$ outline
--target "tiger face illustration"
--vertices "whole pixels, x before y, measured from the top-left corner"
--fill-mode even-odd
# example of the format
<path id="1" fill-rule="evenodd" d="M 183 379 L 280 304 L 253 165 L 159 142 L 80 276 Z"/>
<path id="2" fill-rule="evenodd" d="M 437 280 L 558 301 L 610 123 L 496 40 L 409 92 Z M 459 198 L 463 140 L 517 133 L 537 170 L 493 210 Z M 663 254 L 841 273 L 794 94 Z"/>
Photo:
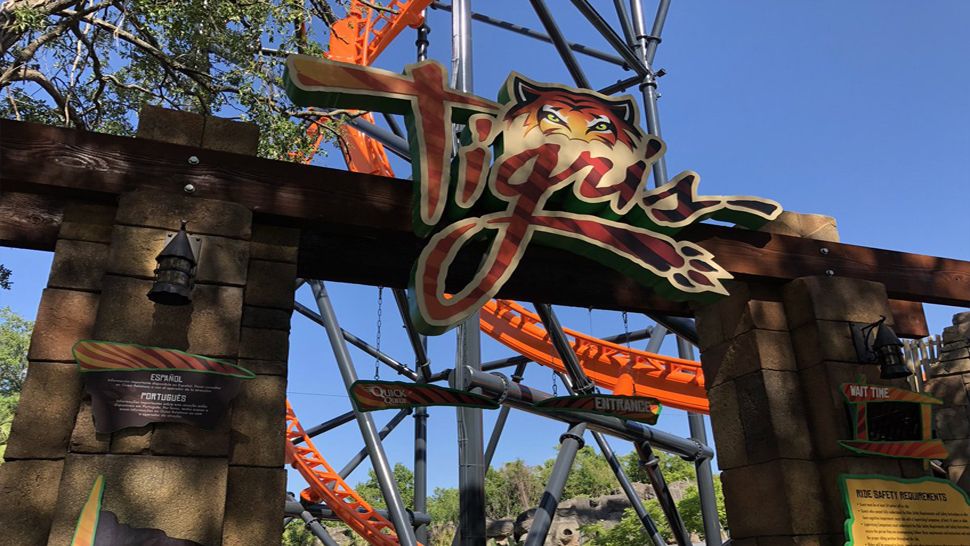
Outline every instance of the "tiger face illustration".
<path id="1" fill-rule="evenodd" d="M 556 163 L 551 173 L 564 172 L 576 158 L 584 154 L 593 160 L 586 168 L 576 170 L 567 183 L 573 183 L 576 196 L 586 202 L 602 203 L 612 209 L 613 214 L 622 215 L 630 211 L 636 200 L 634 196 L 643 192 L 649 174 L 648 165 L 664 153 L 664 143 L 652 135 L 646 135 L 636 126 L 639 115 L 635 100 L 629 96 L 611 97 L 589 90 L 579 90 L 551 84 L 540 84 L 513 72 L 507 79 L 499 100 L 504 106 L 498 117 L 501 133 L 501 155 L 494 163 L 501 164 L 503 159 L 546 144 L 557 145 Z"/>
<path id="2" fill-rule="evenodd" d="M 601 96 L 596 93 L 541 86 L 515 74 L 510 80 L 516 101 L 504 116 L 505 122 L 510 122 L 523 114 L 527 117 L 522 122 L 522 127 L 527 132 L 537 129 L 547 137 L 554 134 L 589 143 L 595 140 L 613 148 L 619 141 L 631 148 L 636 147 L 636 141 L 642 140 L 642 133 L 634 126 L 637 114 L 635 103 L 629 96 L 618 99 Z"/>

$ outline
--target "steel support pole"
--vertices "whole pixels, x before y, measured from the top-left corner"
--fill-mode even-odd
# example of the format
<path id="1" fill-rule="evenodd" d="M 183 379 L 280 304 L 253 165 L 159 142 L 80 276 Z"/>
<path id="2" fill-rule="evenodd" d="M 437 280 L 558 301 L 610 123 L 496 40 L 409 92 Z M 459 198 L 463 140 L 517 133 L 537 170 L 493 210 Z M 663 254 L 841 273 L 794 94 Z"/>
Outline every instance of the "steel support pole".
<path id="1" fill-rule="evenodd" d="M 534 304 L 556 350 L 569 373 L 569 377 L 563 377 L 564 382 L 571 395 L 578 391 L 583 394 L 591 394 L 597 391 L 595 386 L 586 375 L 566 337 L 552 306 L 545 304 Z M 599 446 L 602 454 L 606 459 L 644 527 L 657 546 L 664 546 L 664 542 L 660 536 L 656 526 L 647 513 L 645 508 L 630 482 L 610 445 L 602 433 L 593 430 L 593 435 Z"/>
<path id="2" fill-rule="evenodd" d="M 499 440 L 503 432 L 511 407 L 502 405 L 485 451 L 485 468 L 487 472 L 490 467 Z M 520 383 L 523 378 L 524 372 L 528 362 L 524 362 L 517 365 L 516 369 L 510 379 L 515 383 Z"/>
<path id="3" fill-rule="evenodd" d="M 312 438 L 318 435 L 329 431 L 352 421 L 355 419 L 355 415 L 353 411 L 350 411 L 310 428 L 306 429 L 305 432 L 308 437 Z M 293 443 L 298 444 L 303 441 L 302 437 L 294 440 Z"/>
<path id="4" fill-rule="evenodd" d="M 659 353 L 662 344 L 668 332 L 667 328 L 661 324 L 658 323 L 654 328 L 655 335 L 651 336 L 650 340 L 645 350 L 651 353 Z"/>
<path id="5" fill-rule="evenodd" d="M 696 459 L 695 465 L 705 538 L 707 546 L 722 546 L 720 524 L 717 507 L 711 459 Z M 688 420 L 691 437 L 695 440 L 706 445 L 708 441 L 703 414 L 688 413 Z M 682 338 L 678 337 L 678 356 L 683 359 L 694 360 L 694 353 L 692 345 Z"/>
<path id="6" fill-rule="evenodd" d="M 339 546 L 337 542 L 333 539 L 324 526 L 307 510 L 298 502 L 288 499 L 285 503 L 284 513 L 290 515 L 301 518 L 304 523 L 314 536 L 320 540 L 326 546 Z"/>
<path id="7" fill-rule="evenodd" d="M 390 519 L 394 526 L 401 546 L 416 546 L 416 539 L 388 460 L 380 440 L 372 418 L 368 413 L 359 412 L 355 410 L 358 424 L 371 460 L 381 491 L 390 514 Z M 321 318 L 335 356 L 336 361 L 346 388 L 349 392 L 350 387 L 358 378 L 347 346 L 336 318 L 335 311 L 322 281 L 310 281 L 311 286 L 318 305 Z"/>
<path id="8" fill-rule="evenodd" d="M 328 520 L 341 521 L 326 504 L 311 504 L 304 507 L 312 515 L 319 519 Z M 411 515 L 412 522 L 415 526 L 419 525 L 423 525 L 431 523 L 431 518 L 427 513 L 414 512 L 409 515 Z M 377 509 L 375 512 L 386 518 L 388 514 L 386 510 Z"/>
<path id="9" fill-rule="evenodd" d="M 427 513 L 427 487 L 428 483 L 427 462 L 427 432 L 428 409 L 424 407 L 417 407 L 414 414 L 414 467 L 413 478 L 414 500 L 414 512 Z M 428 545 L 428 529 L 426 524 L 421 524 L 416 530 L 416 537 L 419 542 Z"/>
<path id="10" fill-rule="evenodd" d="M 713 452 L 710 448 L 691 439 L 682 438 L 638 422 L 602 415 L 580 412 L 545 412 L 536 408 L 535 404 L 552 397 L 549 393 L 523 385 L 510 382 L 495 374 L 478 371 L 465 371 L 470 382 L 458 388 L 480 387 L 486 395 L 497 399 L 504 396 L 503 404 L 511 405 L 515 408 L 548 418 L 569 423 L 584 421 L 588 423 L 590 428 L 632 442 L 648 442 L 662 450 L 679 456 L 690 461 L 703 457 L 713 457 Z"/>
<path id="11" fill-rule="evenodd" d="M 547 332 L 554 347 L 565 367 L 572 382 L 572 389 L 581 394 L 585 395 L 595 393 L 595 385 L 589 380 L 581 366 L 573 350 L 551 305 L 547 304 L 533 303 L 535 309 Z"/>
<path id="12" fill-rule="evenodd" d="M 650 36 L 652 36 L 659 42 L 659 35 L 647 35 L 643 10 L 642 0 L 630 0 L 632 21 L 637 41 L 635 45 L 639 59 L 647 71 L 643 74 L 643 80 L 640 85 L 646 116 L 647 129 L 650 134 L 661 137 L 661 133 L 657 101 L 658 97 L 656 77 L 651 65 L 656 49 L 656 42 L 651 46 Z M 653 164 L 654 186 L 659 187 L 668 181 L 665 157 L 661 158 Z M 654 22 L 654 28 L 659 31 L 663 26 L 663 20 Z M 658 17 L 666 18 L 667 8 L 658 10 Z M 666 0 L 661 0 L 662 4 Z"/>
<path id="13" fill-rule="evenodd" d="M 573 4 L 580 12 L 625 61 L 628 66 L 642 76 L 649 74 L 649 67 L 645 65 L 642 58 L 613 30 L 612 26 L 596 9 L 588 0 L 572 0 Z"/>
<path id="14" fill-rule="evenodd" d="M 605 458 L 609 464 L 641 523 L 656 546 L 667 546 L 654 522 L 646 511 L 641 499 L 637 493 L 604 435 L 593 430 L 592 434 Z"/>
<path id="15" fill-rule="evenodd" d="M 427 383 L 431 376 L 430 364 L 426 348 L 426 338 L 418 333 L 411 319 L 407 297 L 407 292 L 403 289 L 394 289 L 393 292 L 397 306 L 407 333 L 408 339 L 415 355 L 415 367 L 419 373 L 420 378 Z"/>
<path id="16" fill-rule="evenodd" d="M 659 502 L 679 546 L 692 546 L 691 540 L 678 511 L 670 490 L 659 468 L 659 461 L 648 442 L 634 444 L 640 460 L 640 464 L 644 467 Z"/>
<path id="17" fill-rule="evenodd" d="M 427 467 L 428 411 L 426 407 L 417 407 L 414 416 L 414 469 L 413 473 L 414 511 L 426 514 L 427 508 L 427 486 L 428 482 Z M 432 375 L 427 350 L 427 337 L 419 335 L 410 316 L 406 291 L 402 289 L 395 289 L 394 294 L 409 340 L 415 355 L 415 367 L 422 381 L 429 382 Z M 428 55 L 430 27 L 425 22 L 417 29 L 416 48 L 416 58 L 418 62 L 426 60 Z M 428 528 L 430 522 L 418 524 L 416 531 L 416 537 L 419 542 L 426 545 L 429 543 Z"/>
<path id="18" fill-rule="evenodd" d="M 590 88 L 589 82 L 585 74 L 576 59 L 565 38 L 543 0 L 529 0 L 542 25 L 548 34 L 555 48 L 559 54 L 575 82 L 580 88 Z"/>
<path id="19" fill-rule="evenodd" d="M 571 425 L 570 429 L 560 437 L 561 445 L 545 490 L 541 499 L 525 542 L 525 546 L 543 546 L 550 527 L 560 500 L 563 489 L 577 453 L 584 445 L 583 435 L 587 426 L 585 422 Z"/>
<path id="20" fill-rule="evenodd" d="M 655 546 L 667 546 L 655 524 L 647 512 L 640 498 L 622 467 L 612 448 L 603 434 L 597 431 L 591 431 L 592 434 L 624 492 L 627 496 L 634 510 Z M 573 384 L 569 377 L 559 374 L 570 394 L 574 393 Z"/>
<path id="21" fill-rule="evenodd" d="M 341 329 L 341 334 L 345 340 L 366 353 L 394 370 L 399 374 L 407 377 L 412 380 L 417 380 L 418 375 L 406 365 L 377 350 L 377 349 L 346 330 Z M 301 314 L 320 325 L 324 325 L 323 320 L 319 314 L 314 312 L 299 302 L 294 302 L 294 308 Z"/>
<path id="22" fill-rule="evenodd" d="M 405 417 L 411 413 L 412 409 L 402 409 L 379 431 L 378 436 L 382 441 L 396 428 Z M 360 464 L 367 457 L 368 453 L 366 447 L 362 449 L 344 465 L 338 473 L 343 478 L 349 476 Z"/>
<path id="23" fill-rule="evenodd" d="M 614 8 L 622 30 L 625 39 L 628 44 L 632 44 L 635 43 L 635 38 L 632 26 L 624 4 L 624 0 L 613 0 Z"/>
<path id="24" fill-rule="evenodd" d="M 551 38 L 547 35 L 523 26 L 507 21 L 495 18 L 479 13 L 472 12 L 472 19 L 517 34 L 548 43 L 552 43 Z M 567 42 L 570 49 L 578 53 L 629 69 L 628 63 L 618 56 L 595 49 L 579 43 Z M 430 8 L 451 11 L 451 5 L 433 1 Z"/>
<path id="25" fill-rule="evenodd" d="M 484 473 L 484 448 L 482 410 L 477 408 L 457 408 L 459 474 L 459 544 L 463 546 L 481 546 L 486 542 Z M 455 89 L 462 92 L 473 92 L 471 8 L 471 0 L 455 0 L 452 5 L 452 79 Z M 454 379 L 461 385 L 466 384 L 465 372 L 481 370 L 481 355 L 479 325 L 480 317 L 476 311 L 458 327 L 457 337 L 458 341 L 457 360 L 459 371 Z"/>

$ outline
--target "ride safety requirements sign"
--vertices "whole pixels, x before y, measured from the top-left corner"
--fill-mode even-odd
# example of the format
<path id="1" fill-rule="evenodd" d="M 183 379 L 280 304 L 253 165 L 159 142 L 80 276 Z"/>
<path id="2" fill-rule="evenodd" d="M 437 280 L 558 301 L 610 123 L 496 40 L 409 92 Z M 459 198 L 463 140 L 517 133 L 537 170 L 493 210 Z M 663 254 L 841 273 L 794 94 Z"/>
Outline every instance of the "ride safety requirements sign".
<path id="1" fill-rule="evenodd" d="M 846 546 L 965 546 L 970 543 L 970 498 L 950 481 L 930 477 L 908 479 L 871 475 L 865 476 L 841 475 L 840 480 L 847 511 L 847 519 L 845 524 Z"/>

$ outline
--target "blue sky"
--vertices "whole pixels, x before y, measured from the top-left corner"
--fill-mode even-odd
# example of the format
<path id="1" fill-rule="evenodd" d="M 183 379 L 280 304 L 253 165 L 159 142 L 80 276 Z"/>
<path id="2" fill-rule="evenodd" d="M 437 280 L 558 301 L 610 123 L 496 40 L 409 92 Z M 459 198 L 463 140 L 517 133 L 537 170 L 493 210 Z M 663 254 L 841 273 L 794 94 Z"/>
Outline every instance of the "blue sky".
<path id="1" fill-rule="evenodd" d="M 661 79 L 661 118 L 670 174 L 691 168 L 702 175 L 701 192 L 712 194 L 750 194 L 776 199 L 788 210 L 835 216 L 843 242 L 970 260 L 965 210 L 970 169 L 970 64 L 965 32 L 970 19 L 970 3 L 960 0 L 913 3 L 900 0 L 692 2 L 674 1 L 655 64 L 669 73 Z M 294 314 L 291 346 L 289 396 L 304 424 L 309 426 L 350 409 L 322 329 Z M 508 73 L 514 70 L 538 81 L 572 83 L 552 47 L 476 23 L 473 27 L 475 92 L 492 99 Z M 552 456 L 563 425 L 514 411 L 496 454 L 496 463 L 519 458 L 535 465 Z M 33 318 L 50 262 L 50 254 L 0 249 L 0 261 L 14 270 L 14 291 L 0 293 L 0 303 Z M 453 486 L 457 479 L 456 429 L 453 409 L 432 408 L 430 447 L 431 487 Z M 329 286 L 343 327 L 367 340 L 375 339 L 377 289 L 335 284 Z M 603 336 L 623 331 L 618 313 L 559 308 L 565 325 Z M 606 51 L 610 48 L 565 0 L 551 0 L 566 37 Z M 319 438 L 320 451 L 338 468 L 362 446 L 354 423 Z M 412 360 L 390 293 L 385 292 L 383 348 L 406 363 Z M 541 28 L 526 2 L 505 0 L 472 2 L 476 10 L 534 28 Z M 450 14 L 430 10 L 431 56 L 449 66 Z M 396 71 L 414 59 L 414 32 L 408 29 L 376 64 Z M 407 419 L 385 442 L 391 460 L 411 464 L 412 419 Z M 617 67 L 580 56 L 590 80 L 599 88 L 626 76 Z M 434 370 L 452 367 L 455 336 L 447 334 L 430 342 Z M 930 330 L 938 333 L 960 309 L 927 306 Z M 685 413 L 666 409 L 658 426 L 685 436 L 687 429 Z M 549 370 L 535 366 L 526 374 L 526 383 L 547 391 L 553 382 Z M 510 355 L 509 351 L 483 338 L 483 360 Z M 374 377 L 374 360 L 354 352 L 361 377 Z M 647 318 L 631 314 L 630 329 L 646 327 Z M 340 155 L 332 152 L 321 163 L 342 168 Z M 291 470 L 290 488 L 296 492 L 304 486 Z M 379 426 L 392 417 L 392 411 L 374 414 Z M 349 481 L 363 480 L 367 463 Z M 497 413 L 486 413 L 486 434 Z M 596 2 L 611 17 L 611 2 Z M 313 307 L 306 288 L 298 298 Z M 630 448 L 616 440 L 614 447 L 623 454 Z M 401 177 L 410 172 L 405 165 L 395 165 Z M 674 345 L 668 341 L 663 350 L 673 355 Z M 645 2 L 652 18 L 655 3 Z M 380 377 L 394 377 L 385 367 Z"/>

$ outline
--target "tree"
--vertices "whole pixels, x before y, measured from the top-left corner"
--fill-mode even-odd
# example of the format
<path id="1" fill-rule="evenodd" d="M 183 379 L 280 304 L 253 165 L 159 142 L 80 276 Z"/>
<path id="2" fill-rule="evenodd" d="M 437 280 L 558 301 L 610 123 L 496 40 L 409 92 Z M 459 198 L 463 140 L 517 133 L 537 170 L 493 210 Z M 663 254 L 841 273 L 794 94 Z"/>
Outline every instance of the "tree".
<path id="1" fill-rule="evenodd" d="M 282 52 L 294 51 L 319 56 L 323 47 L 313 38 L 337 19 L 328 0 L 208 0 L 204 2 L 184 0 L 6 0 L 0 3 L 0 91 L 6 95 L 0 104 L 0 116 L 124 135 L 133 133 L 132 116 L 145 103 L 201 113 L 243 117 L 261 127 L 260 156 L 286 158 L 288 152 L 309 149 L 304 127 L 320 114 L 292 107 L 282 89 Z"/>
<path id="2" fill-rule="evenodd" d="M 298 518 L 294 518 L 284 527 L 284 531 L 282 539 L 281 546 L 322 546 L 322 544 L 311 532 L 303 521 Z"/>
<path id="3" fill-rule="evenodd" d="M 671 483 L 679 481 L 695 481 L 695 470 L 693 464 L 676 456 L 660 451 L 654 451 L 659 461 L 659 467 L 666 482 Z M 632 452 L 622 458 L 622 463 L 625 471 L 632 481 L 644 483 L 650 483 L 649 478 L 639 459 L 637 452 Z"/>
<path id="4" fill-rule="evenodd" d="M 491 467 L 485 477 L 486 503 L 486 516 L 494 519 L 515 518 L 521 513 L 537 505 L 544 489 L 544 482 L 538 469 L 525 464 L 523 460 L 516 460 L 506 463 L 497 469 Z"/>
<path id="5" fill-rule="evenodd" d="M 601 523 L 582 526 L 580 530 L 584 540 L 584 544 L 591 546 L 643 546 L 652 542 L 635 512 L 632 508 L 627 508 L 618 524 L 608 529 Z M 659 504 L 654 498 L 644 503 L 647 512 L 656 525 L 662 537 L 667 541 L 673 540 L 673 536 Z"/>
<path id="6" fill-rule="evenodd" d="M 4 453 L 26 374 L 27 366 L 27 355 L 31 334 L 33 327 L 33 322 L 24 319 L 15 313 L 8 307 L 0 308 L 0 458 Z"/>
<path id="7" fill-rule="evenodd" d="M 413 486 L 414 480 L 413 472 L 404 465 L 400 463 L 396 463 L 393 468 L 393 474 L 403 501 L 406 508 L 413 508 L 414 490 Z M 358 484 L 355 489 L 368 503 L 377 508 L 386 508 L 386 504 L 384 501 L 376 475 L 372 469 L 368 473 L 368 480 Z"/>
<path id="8" fill-rule="evenodd" d="M 2 264 L 0 264 L 0 289 L 8 290 L 12 287 L 12 282 L 10 278 L 13 272 Z"/>
<path id="9" fill-rule="evenodd" d="M 677 506 L 686 527 L 689 532 L 695 533 L 703 538 L 704 534 L 703 521 L 701 513 L 701 506 L 698 489 L 695 484 L 687 490 Z M 714 480 L 715 494 L 719 522 L 722 528 L 726 528 L 727 524 L 726 511 L 724 505 L 723 493 L 719 476 L 715 476 Z"/>

